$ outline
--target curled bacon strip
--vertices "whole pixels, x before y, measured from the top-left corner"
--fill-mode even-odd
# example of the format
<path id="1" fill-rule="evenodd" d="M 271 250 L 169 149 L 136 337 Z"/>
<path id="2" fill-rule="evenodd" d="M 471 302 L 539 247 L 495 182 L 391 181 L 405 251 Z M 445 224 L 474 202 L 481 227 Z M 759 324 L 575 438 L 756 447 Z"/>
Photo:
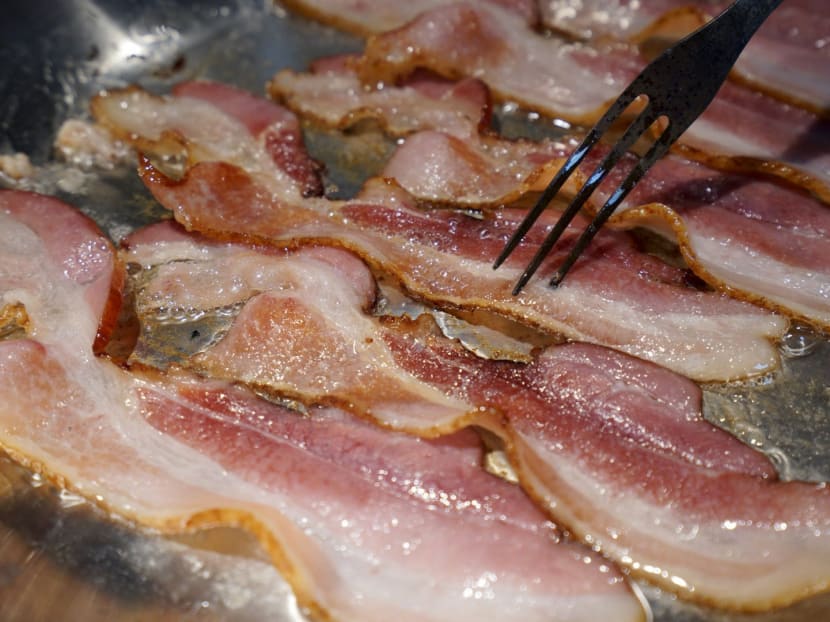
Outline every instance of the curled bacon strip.
<path id="1" fill-rule="evenodd" d="M 576 266 L 566 286 L 552 291 L 540 279 L 519 297 L 511 296 L 512 284 L 528 258 L 527 247 L 496 273 L 489 266 L 523 215 L 517 210 L 504 210 L 485 220 L 445 211 L 424 212 L 415 208 L 409 196 L 389 184 L 373 182 L 358 200 L 344 203 L 312 198 L 304 200 L 289 179 L 266 176 L 261 168 L 234 154 L 231 162 L 197 162 L 178 182 L 169 178 L 144 157 L 140 171 L 148 187 L 185 227 L 216 236 L 243 238 L 278 246 L 313 242 L 340 245 L 354 250 L 380 272 L 391 273 L 411 294 L 444 306 L 486 309 L 571 338 L 607 345 L 655 361 L 698 379 L 727 379 L 759 373 L 774 368 L 778 358 L 769 340 L 782 334 L 787 322 L 748 305 L 686 286 L 683 273 L 637 251 L 629 237 L 609 231 L 603 232 L 593 250 Z M 129 98 L 131 107 L 139 105 L 136 92 L 114 93 L 97 101 L 96 113 L 109 124 L 119 123 L 122 96 Z M 174 99 L 160 100 L 147 95 L 156 124 L 176 123 L 187 103 Z M 138 137 L 143 148 L 153 147 L 152 137 Z M 198 144 L 200 135 L 188 136 L 189 142 Z"/>
<path id="2" fill-rule="evenodd" d="M 826 328 L 830 326 L 830 210 L 799 191 L 758 178 L 720 172 L 676 155 L 662 160 L 652 169 L 625 204 L 628 213 L 616 220 L 630 226 L 646 226 L 678 242 L 693 271 L 714 287 Z M 294 104 L 302 93 L 301 113 L 319 106 L 325 109 L 328 123 L 336 125 L 349 124 L 353 111 L 364 109 L 363 99 L 379 95 L 397 102 L 395 107 L 375 110 L 387 126 L 405 127 L 398 118 L 415 119 L 410 110 L 417 106 L 418 118 L 405 126 L 413 132 L 394 152 L 382 175 L 393 178 L 418 199 L 483 207 L 515 201 L 536 188 L 560 165 L 573 147 L 572 143 L 509 141 L 478 130 L 470 120 L 465 126 L 440 114 L 430 114 L 431 99 L 406 99 L 406 88 L 385 87 L 382 92 L 359 91 L 355 74 L 342 65 L 335 71 L 292 74 L 290 82 L 276 77 L 271 92 Z M 622 181 L 630 161 L 617 168 L 590 202 L 596 207 Z M 570 182 L 574 192 L 608 150 L 596 147 L 592 158 Z M 337 76 L 340 85 L 351 80 L 354 96 L 347 101 L 325 79 Z"/>
<path id="3" fill-rule="evenodd" d="M 738 79 L 785 101 L 792 102 L 825 116 L 830 112 L 830 88 L 826 79 L 826 68 L 830 55 L 826 42 L 830 21 L 824 6 L 814 0 L 789 0 L 777 9 L 750 42 L 735 67 Z M 546 0 L 541 3 L 542 20 L 545 25 L 585 39 L 606 37 L 642 40 L 655 36 L 678 38 L 692 31 L 727 8 L 730 3 L 705 0 L 654 0 L 639 3 L 617 0 L 584 0 L 578 3 L 561 0 Z"/>
<path id="4" fill-rule="evenodd" d="M 704 421 L 701 415 L 701 394 L 693 383 L 655 366 L 600 347 L 581 344 L 548 347 L 527 364 L 480 359 L 428 327 L 427 323 L 366 317 L 361 308 L 366 279 L 345 261 L 331 261 L 321 271 L 315 249 L 287 257 L 259 256 L 260 273 L 251 270 L 253 249 L 190 240 L 179 234 L 176 243 L 131 241 L 128 258 L 152 269 L 139 297 L 160 305 L 186 307 L 196 314 L 227 303 L 228 282 L 236 282 L 235 296 L 247 302 L 224 337 L 216 344 L 185 362 L 204 373 L 272 389 L 310 403 L 332 400 L 381 425 L 428 436 L 476 423 L 503 437 L 522 484 L 559 521 L 636 573 L 689 597 L 737 609 L 763 610 L 827 589 L 830 570 L 827 560 L 830 496 L 824 486 L 779 482 L 766 458 Z M 430 392 L 437 390 L 461 406 L 454 421 L 436 410 Z M 410 402 L 412 416 L 389 418 L 387 405 L 396 397 Z M 385 390 L 364 391 L 374 378 L 387 378 Z M 326 361 L 330 370 L 325 386 L 316 376 Z M 300 283 L 297 263 L 309 265 Z M 223 274 L 220 280 L 204 279 L 206 273 Z M 311 378 L 295 371 L 308 365 Z M 143 236 L 158 240 L 158 232 Z"/>
<path id="5" fill-rule="evenodd" d="M 645 61 L 631 46 L 599 47 L 537 35 L 508 13 L 493 7 L 462 3 L 425 12 L 402 28 L 370 37 L 360 63 L 360 73 L 365 84 L 392 83 L 422 66 L 449 77 L 475 76 L 485 81 L 500 99 L 518 102 L 532 109 L 579 124 L 592 125 L 605 108 L 643 68 Z M 730 82 L 726 84 L 704 114 L 685 132 L 678 147 L 692 157 L 726 169 L 748 170 L 776 176 L 804 187 L 829 203 L 830 197 L 830 120 Z"/>
<path id="6" fill-rule="evenodd" d="M 11 455 L 106 508 L 141 525 L 172 532 L 222 524 L 243 526 L 255 533 L 293 588 L 301 605 L 320 618 L 336 620 L 502 620 L 516 615 L 531 620 L 561 619 L 588 622 L 597 618 L 644 619 L 642 607 L 618 572 L 590 550 L 572 542 L 560 542 L 549 521 L 518 488 L 485 473 L 480 467 L 481 449 L 476 435 L 468 431 L 434 441 L 423 441 L 366 425 L 335 409 L 311 409 L 306 417 L 259 399 L 243 388 L 177 373 L 128 372 L 91 353 L 102 274 L 112 267 L 113 253 L 83 215 L 51 199 L 0 193 L 0 265 L 15 268 L 0 272 L 0 301 L 23 303 L 32 324 L 26 336 L 0 341 L 0 442 Z M 65 241 L 53 234 L 51 220 L 18 218 L 20 205 L 37 206 L 87 239 Z M 74 267 L 66 261 L 81 256 L 96 260 L 94 265 Z"/>

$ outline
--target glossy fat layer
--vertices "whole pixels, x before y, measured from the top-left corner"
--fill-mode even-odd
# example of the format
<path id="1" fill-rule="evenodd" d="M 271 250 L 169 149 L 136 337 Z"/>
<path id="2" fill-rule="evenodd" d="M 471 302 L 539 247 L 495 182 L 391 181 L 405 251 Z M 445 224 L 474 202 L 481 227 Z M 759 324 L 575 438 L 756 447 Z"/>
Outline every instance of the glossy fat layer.
<path id="1" fill-rule="evenodd" d="M 451 4 L 455 0 L 417 0 L 406 2 L 390 0 L 288 0 L 288 6 L 310 17 L 315 18 L 343 29 L 363 35 L 387 31 L 401 26 L 425 11 Z M 535 24 L 538 19 L 538 9 L 534 0 L 484 0 L 489 3 L 502 8 L 528 24 Z"/>
<path id="2" fill-rule="evenodd" d="M 297 118 L 288 110 L 245 91 L 224 84 L 202 81 L 182 83 L 175 88 L 175 100 L 181 105 L 171 106 L 169 98 L 158 97 L 137 88 L 133 88 L 101 94 L 92 99 L 91 108 L 100 122 L 117 137 L 133 145 L 139 150 L 155 145 L 159 156 L 170 158 L 174 163 L 184 159 L 190 164 L 203 160 L 219 160 L 237 163 L 256 176 L 264 186 L 288 189 L 297 196 L 322 195 L 322 184 L 319 177 L 320 167 L 306 152 Z"/>
<path id="3" fill-rule="evenodd" d="M 404 135 L 420 129 L 438 128 L 457 136 L 469 136 L 490 122 L 490 99 L 487 87 L 477 79 L 466 79 L 456 82 L 429 75 L 416 74 L 400 84 L 386 85 L 378 89 L 367 89 L 360 81 L 354 69 L 359 57 L 341 56 L 322 59 L 313 64 L 310 72 L 302 73 L 286 70 L 279 71 L 268 84 L 268 94 L 304 117 L 314 119 L 331 127 L 347 128 L 364 119 L 371 119 L 381 123 L 386 131 L 394 135 Z"/>

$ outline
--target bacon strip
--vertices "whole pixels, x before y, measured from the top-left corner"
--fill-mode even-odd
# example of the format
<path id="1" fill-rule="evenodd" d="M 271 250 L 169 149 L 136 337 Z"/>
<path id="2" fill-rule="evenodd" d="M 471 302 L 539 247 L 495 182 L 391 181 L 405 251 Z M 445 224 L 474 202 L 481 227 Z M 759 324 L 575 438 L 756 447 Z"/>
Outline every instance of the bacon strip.
<path id="1" fill-rule="evenodd" d="M 677 239 L 687 261 L 698 275 L 719 288 L 774 309 L 778 309 L 824 328 L 830 328 L 830 208 L 791 189 L 751 177 L 716 172 L 702 165 L 677 157 L 669 157 L 657 163 L 627 199 L 617 220 L 651 228 L 664 235 Z M 615 170 L 603 184 L 593 199 L 598 205 L 621 183 L 628 167 L 633 165 L 633 159 Z M 598 151 L 589 166 L 597 164 L 601 156 Z"/>
<path id="2" fill-rule="evenodd" d="M 625 204 L 629 211 L 623 221 L 631 226 L 647 226 L 678 242 L 695 273 L 712 285 L 746 299 L 826 327 L 830 326 L 830 210 L 800 192 L 751 177 L 721 173 L 679 157 L 670 157 L 653 168 Z M 276 78 L 271 91 L 293 102 L 302 101 L 299 112 L 325 107 L 329 125 L 348 125 L 354 111 L 366 109 L 364 101 L 378 93 L 397 102 L 395 106 L 375 109 L 385 126 L 404 127 L 396 118 L 418 119 L 405 125 L 413 133 L 395 150 L 382 175 L 393 178 L 414 197 L 432 202 L 483 207 L 513 202 L 545 181 L 574 147 L 575 143 L 507 141 L 480 131 L 469 120 L 465 126 L 457 119 L 431 113 L 432 100 L 408 96 L 407 88 L 386 87 L 381 91 L 359 91 L 355 74 L 341 64 L 335 75 L 352 79 L 354 98 L 342 98 L 338 86 L 326 84 L 321 73 L 292 74 L 289 82 Z M 593 156 L 569 185 L 574 193 L 608 150 L 596 146 Z M 596 205 L 621 183 L 629 166 L 620 166 L 592 199 Z M 418 109 L 418 117 L 408 111 Z"/>
<path id="3" fill-rule="evenodd" d="M 432 76 L 419 76 L 400 85 L 371 90 L 363 88 L 353 68 L 355 57 L 334 57 L 315 64 L 309 73 L 279 72 L 269 84 L 270 96 L 285 103 L 300 115 L 337 128 L 349 127 L 366 118 L 377 120 L 387 133 L 398 136 L 411 135 L 402 140 L 385 167 L 383 176 L 394 178 L 409 193 L 421 200 L 474 207 L 502 205 L 517 201 L 554 158 L 565 156 L 565 144 L 555 142 L 507 141 L 489 133 L 491 103 L 487 87 L 476 79 L 465 79 L 456 83 L 438 79 Z"/>
<path id="4" fill-rule="evenodd" d="M 695 291 L 682 284 L 683 273 L 636 251 L 625 236 L 606 231 L 576 266 L 568 285 L 552 291 L 540 278 L 518 297 L 511 296 L 512 286 L 533 248 L 517 253 L 505 268 L 494 273 L 491 262 L 524 213 L 506 209 L 485 220 L 448 212 L 424 212 L 409 206 L 410 197 L 387 186 L 375 185 L 376 196 L 345 204 L 320 200 L 288 205 L 263 194 L 244 171 L 223 163 L 199 163 L 179 183 L 166 178 L 145 158 L 140 172 L 151 191 L 186 227 L 219 237 L 233 236 L 276 246 L 312 242 L 340 245 L 354 251 L 378 269 L 392 274 L 411 294 L 449 306 L 488 309 L 579 340 L 597 342 L 658 362 L 696 379 L 735 378 L 775 367 L 777 356 L 769 341 L 783 332 L 787 322 L 747 305 L 714 294 Z M 548 274 L 567 247 L 549 259 L 540 274 Z M 531 246 L 540 243 L 534 236 Z"/>
<path id="5" fill-rule="evenodd" d="M 592 125 L 606 107 L 641 70 L 645 62 L 632 47 L 596 48 L 584 43 L 570 43 L 537 35 L 504 11 L 491 7 L 461 3 L 427 12 L 400 29 L 369 38 L 359 69 L 365 84 L 392 83 L 421 66 L 450 77 L 475 76 L 485 81 L 500 99 L 517 102 L 535 110 L 579 124 Z M 728 82 L 708 109 L 681 138 L 681 146 L 689 156 L 722 168 L 748 170 L 774 175 L 804 187 L 830 203 L 830 120 Z"/>
<path id="6" fill-rule="evenodd" d="M 148 187 L 185 227 L 221 238 L 236 237 L 276 245 L 318 242 L 344 246 L 358 253 L 376 269 L 390 273 L 413 295 L 445 306 L 486 309 L 570 338 L 604 344 L 662 364 L 697 379 L 726 379 L 750 375 L 774 368 L 778 357 L 770 342 L 785 331 L 786 322 L 750 306 L 713 294 L 693 290 L 683 283 L 683 273 L 637 251 L 627 236 L 604 231 L 591 251 L 576 266 L 566 286 L 552 291 L 541 279 L 562 256 L 552 256 L 539 273 L 543 276 L 517 297 L 511 295 L 512 286 L 539 240 L 535 238 L 496 273 L 489 266 L 524 214 L 506 209 L 485 220 L 447 212 L 425 213 L 412 207 L 409 196 L 383 183 L 374 183 L 359 200 L 345 203 L 314 199 L 302 200 L 292 185 L 283 189 L 273 178 L 260 184 L 260 171 L 254 168 L 254 176 L 228 162 L 201 162 L 192 167 L 178 183 L 168 178 L 145 158 L 140 171 Z M 97 102 L 97 113 L 120 109 L 120 94 L 113 93 Z M 168 98 L 167 107 L 184 108 L 187 103 Z M 152 100 L 157 119 L 162 119 L 162 107 Z M 153 146 L 150 137 L 138 138 L 145 148 Z"/>
<path id="7" fill-rule="evenodd" d="M 791 188 L 746 175 L 719 172 L 677 155 L 659 161 L 626 201 L 614 221 L 628 227 L 645 226 L 678 243 L 689 266 L 704 280 L 720 290 L 823 327 L 830 328 L 830 210 L 822 203 Z M 516 199 L 538 186 L 561 165 L 567 152 L 562 144 L 546 143 L 530 149 L 522 161 L 516 155 L 523 144 L 489 139 L 477 147 L 436 132 L 421 132 L 410 137 L 392 156 L 383 174 L 394 179 L 415 196 L 435 202 L 448 202 L 480 207 Z M 590 200 L 596 210 L 621 183 L 634 161 L 633 155 L 612 173 Z M 598 147 L 567 186 L 572 193 L 584 182 L 607 150 Z"/>
<path id="8" fill-rule="evenodd" d="M 200 370 L 267 385 L 272 368 L 283 369 L 289 361 L 315 366 L 316 352 L 333 352 L 332 338 L 343 348 L 355 343 L 353 323 L 360 323 L 371 338 L 393 354 L 376 361 L 377 373 L 388 374 L 390 357 L 397 371 L 413 375 L 409 383 L 423 383 L 467 404 L 476 419 L 459 419 L 456 424 L 477 423 L 505 438 L 522 484 L 560 520 L 591 545 L 597 545 L 636 573 L 682 594 L 728 607 L 755 610 L 782 605 L 830 587 L 830 564 L 827 560 L 830 496 L 824 486 L 778 482 L 767 459 L 702 419 L 700 391 L 693 383 L 652 365 L 596 346 L 577 344 L 547 348 L 528 365 L 480 359 L 421 324 L 352 316 L 343 297 L 318 296 L 305 300 L 304 314 L 342 317 L 339 334 L 328 330 L 316 347 L 296 348 L 293 333 L 305 334 L 308 327 L 280 314 L 274 306 L 261 315 L 260 297 L 272 295 L 264 280 L 256 282 L 260 295 L 247 303 L 227 335 L 215 346 L 187 362 Z M 247 264 L 252 250 L 213 245 L 180 246 L 183 258 L 200 257 L 198 264 L 177 261 L 167 241 L 133 245 L 128 256 L 152 267 L 165 292 L 171 275 L 159 268 L 168 267 L 177 274 L 177 300 L 186 300 L 197 312 L 212 304 L 225 304 L 226 285 L 200 278 L 220 260 L 227 279 L 249 284 Z M 353 392 L 359 397 L 351 403 L 356 412 L 377 421 L 382 408 L 366 400 L 359 376 L 327 389 L 346 402 Z M 419 420 L 378 422 L 422 434 L 433 432 L 429 401 L 425 401 Z M 291 281 L 296 268 L 261 257 L 276 289 Z M 317 292 L 334 279 L 319 279 L 311 268 L 307 277 Z M 361 277 L 352 283 L 340 278 L 344 286 L 363 291 Z M 299 377 L 291 395 L 306 392 L 305 381 Z M 151 286 L 140 295 L 154 301 L 160 299 Z M 389 399 L 384 391 L 373 396 L 379 406 Z M 345 363 L 335 354 L 330 367 L 337 368 Z M 297 255 L 295 260 L 315 262 L 307 256 Z M 315 389 L 305 397 L 320 400 Z M 240 263 L 225 261 L 237 255 Z"/>
<path id="9" fill-rule="evenodd" d="M 368 89 L 362 85 L 354 69 L 358 56 L 336 56 L 315 61 L 307 73 L 298 73 L 291 70 L 280 70 L 268 84 L 268 93 L 273 99 L 281 102 L 303 117 L 312 119 L 331 127 L 347 128 L 364 119 L 370 119 L 380 122 L 386 132 L 398 136 L 424 129 L 439 128 L 456 136 L 469 136 L 488 126 L 491 121 L 491 101 L 487 87 L 478 80 L 469 78 L 454 82 L 432 75 L 417 72 L 400 85 L 386 85 L 381 89 Z"/>
<path id="10" fill-rule="evenodd" d="M 825 5 L 815 0 L 788 0 L 774 12 L 750 42 L 736 65 L 739 79 L 780 99 L 798 104 L 818 114 L 827 115 L 830 110 L 830 87 L 825 77 L 825 71 L 830 55 L 826 37 L 830 29 L 830 22 Z M 585 39 L 604 37 L 646 39 L 655 32 L 679 37 L 690 32 L 727 8 L 731 3 L 707 0 L 654 0 L 638 3 L 617 0 L 611 1 L 588 0 L 576 3 L 565 0 L 547 0 L 541 3 L 542 21 L 547 26 Z"/>
<path id="11" fill-rule="evenodd" d="M 124 517 L 168 532 L 220 524 L 241 525 L 255 532 L 297 594 L 300 604 L 317 616 L 335 620 L 502 620 L 507 618 L 593 620 L 600 616 L 642 621 L 643 610 L 618 573 L 589 550 L 573 543 L 558 542 L 549 522 L 517 488 L 484 473 L 479 466 L 481 451 L 476 436 L 468 432 L 431 442 L 378 430 L 335 410 L 313 410 L 305 417 L 262 401 L 238 387 L 177 374 L 129 373 L 91 354 L 92 333 L 82 327 L 94 325 L 94 304 L 79 304 L 98 283 L 78 281 L 64 271 L 60 241 L 49 236 L 49 222 L 26 223 L 0 211 L 0 265 L 13 264 L 30 278 L 21 284 L 15 273 L 0 272 L 0 296 L 22 299 L 39 333 L 0 342 L 0 441 L 13 456 Z M 88 222 L 66 206 L 66 220 Z"/>
<path id="12" fill-rule="evenodd" d="M 291 112 L 242 90 L 223 84 L 203 81 L 182 83 L 175 88 L 176 97 L 184 104 L 178 107 L 166 106 L 164 101 L 136 87 L 118 92 L 118 107 L 107 106 L 114 99 L 103 95 L 93 98 L 91 108 L 101 124 L 117 138 L 142 149 L 145 142 L 157 149 L 164 144 L 165 154 L 173 162 L 185 157 L 190 164 L 203 160 L 220 160 L 238 163 L 254 174 L 264 185 L 280 185 L 298 196 L 322 195 L 322 183 L 319 176 L 320 166 L 310 158 L 305 149 L 298 120 Z"/>
<path id="13" fill-rule="evenodd" d="M 52 260 L 72 282 L 84 285 L 83 298 L 72 302 L 74 306 L 89 307 L 91 312 L 87 316 L 79 315 L 75 320 L 79 335 L 93 344 L 96 351 L 106 343 L 115 324 L 121 303 L 120 293 L 125 277 L 123 270 L 112 262 L 113 245 L 100 232 L 93 222 L 70 211 L 58 200 L 22 191 L 0 190 L 0 218 L 6 220 L 13 219 L 28 227 L 38 227 L 40 235 Z M 26 329 L 36 335 L 46 335 L 53 329 L 51 306 L 57 303 L 49 298 L 49 291 L 41 291 L 38 298 L 31 300 L 22 295 L 27 288 L 49 288 L 50 282 L 31 272 L 27 255 L 30 245 L 34 243 L 31 235 L 24 231 L 16 238 L 10 225 L 3 225 L 0 238 L 6 249 L 0 272 L 7 285 L 0 300 L 0 317 L 6 309 L 19 305 L 26 307 Z M 48 306 L 44 308 L 35 307 L 39 304 Z"/>
<path id="14" fill-rule="evenodd" d="M 536 34 L 513 14 L 493 6 L 461 2 L 427 11 L 400 28 L 369 37 L 360 63 L 359 73 L 365 85 L 392 84 L 421 66 L 450 78 L 473 76 L 483 80 L 500 99 L 517 102 L 530 108 L 563 117 L 575 123 L 587 124 L 595 120 L 607 104 L 614 100 L 642 67 L 643 62 L 638 52 L 626 44 L 600 50 L 583 43 L 570 43 Z"/>
<path id="15" fill-rule="evenodd" d="M 139 317 L 195 317 L 244 304 L 239 319 L 219 344 L 194 357 L 188 366 L 213 377 L 240 381 L 308 402 L 334 404 L 360 412 L 399 430 L 427 424 L 431 436 L 458 428 L 457 422 L 471 417 L 471 407 L 401 373 L 386 345 L 377 337 L 375 324 L 362 312 L 374 302 L 374 282 L 365 265 L 348 252 L 332 248 L 308 249 L 293 256 L 265 256 L 260 252 L 229 246 L 202 246 L 166 223 L 142 231 L 125 241 L 130 250 L 125 255 L 125 261 L 153 269 L 151 279 L 138 290 L 136 304 Z M 339 389 L 345 385 L 349 390 L 344 394 Z"/>

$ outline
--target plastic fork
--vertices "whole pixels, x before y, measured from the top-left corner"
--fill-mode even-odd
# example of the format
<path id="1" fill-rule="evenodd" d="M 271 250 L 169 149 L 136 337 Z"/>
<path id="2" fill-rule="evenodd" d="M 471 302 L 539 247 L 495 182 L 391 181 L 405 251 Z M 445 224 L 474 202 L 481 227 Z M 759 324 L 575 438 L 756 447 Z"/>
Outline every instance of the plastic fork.
<path id="1" fill-rule="evenodd" d="M 494 264 L 494 269 L 499 267 L 514 250 L 591 149 L 639 96 L 646 99 L 645 106 L 582 186 L 543 242 L 514 287 L 513 295 L 517 295 L 530 279 L 594 190 L 640 137 L 659 119 L 664 120 L 665 127 L 645 154 L 639 158 L 628 175 L 610 196 L 583 232 L 549 282 L 552 287 L 558 286 L 574 263 L 609 217 L 649 169 L 706 108 L 722 85 L 741 52 L 758 28 L 782 0 L 736 0 L 732 5 L 707 24 L 669 48 L 648 65 L 611 106 L 561 168 L 509 240 Z"/>

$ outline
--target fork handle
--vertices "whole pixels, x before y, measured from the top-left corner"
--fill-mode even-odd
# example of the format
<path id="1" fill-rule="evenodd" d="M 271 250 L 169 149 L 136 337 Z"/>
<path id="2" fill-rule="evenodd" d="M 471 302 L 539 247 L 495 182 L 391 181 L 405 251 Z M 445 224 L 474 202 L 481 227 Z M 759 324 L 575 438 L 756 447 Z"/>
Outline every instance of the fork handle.
<path id="1" fill-rule="evenodd" d="M 712 30 L 717 29 L 725 36 L 731 35 L 736 38 L 735 45 L 728 50 L 729 54 L 722 61 L 730 67 L 734 64 L 743 49 L 754 34 L 776 7 L 780 6 L 781 0 L 736 0 L 730 7 L 714 19 L 710 26 Z"/>

